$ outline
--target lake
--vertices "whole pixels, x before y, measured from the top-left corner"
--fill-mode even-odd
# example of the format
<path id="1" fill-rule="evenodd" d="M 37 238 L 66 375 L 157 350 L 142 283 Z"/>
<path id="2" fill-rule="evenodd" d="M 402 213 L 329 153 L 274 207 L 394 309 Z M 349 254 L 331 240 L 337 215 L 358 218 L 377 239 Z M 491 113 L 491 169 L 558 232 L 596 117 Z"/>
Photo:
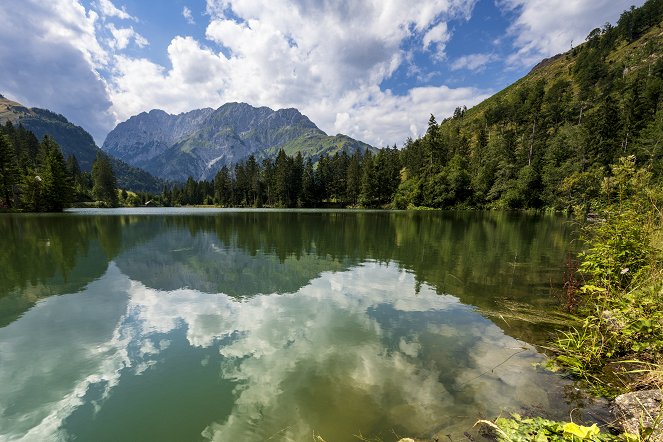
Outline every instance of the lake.
<path id="1" fill-rule="evenodd" d="M 546 359 L 534 345 L 543 344 L 560 325 L 558 302 L 550 288 L 560 286 L 572 229 L 566 218 L 515 213 L 162 209 L 79 210 L 49 215 L 0 215 L 0 260 L 3 276 L 0 280 L 0 440 L 157 441 L 304 441 L 319 436 L 328 442 L 365 439 L 390 441 L 405 436 L 461 440 L 477 419 L 530 410 L 568 420 L 570 409 L 583 406 L 571 382 L 540 367 Z"/>

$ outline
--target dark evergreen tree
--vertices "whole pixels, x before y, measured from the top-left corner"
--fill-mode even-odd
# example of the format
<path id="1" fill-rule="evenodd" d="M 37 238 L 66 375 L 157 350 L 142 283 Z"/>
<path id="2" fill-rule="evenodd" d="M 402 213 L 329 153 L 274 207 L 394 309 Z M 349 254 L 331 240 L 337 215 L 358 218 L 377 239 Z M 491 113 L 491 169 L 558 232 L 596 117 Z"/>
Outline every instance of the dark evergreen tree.
<path id="1" fill-rule="evenodd" d="M 214 203 L 225 207 L 232 205 L 232 182 L 229 169 L 224 165 L 215 176 L 214 181 Z"/>
<path id="2" fill-rule="evenodd" d="M 109 158 L 101 152 L 97 152 L 97 155 L 92 167 L 93 193 L 94 197 L 108 207 L 117 207 L 118 203 L 117 184 Z"/>
<path id="3" fill-rule="evenodd" d="M 42 189 L 42 195 L 44 199 L 44 210 L 49 211 L 61 211 L 71 202 L 72 194 L 72 181 L 67 169 L 65 161 L 61 151 L 58 145 L 52 138 L 45 136 L 41 144 L 41 148 L 44 160 L 39 170 L 41 179 Z"/>
<path id="4" fill-rule="evenodd" d="M 15 149 L 8 135 L 0 134 L 0 207 L 12 208 L 14 206 L 15 194 L 15 189 L 18 183 L 19 175 Z"/>
<path id="5" fill-rule="evenodd" d="M 350 157 L 347 168 L 346 183 L 346 191 L 345 191 L 347 203 L 352 206 L 357 205 L 361 188 L 362 171 L 361 167 L 362 159 L 362 153 L 356 150 L 355 153 Z"/>

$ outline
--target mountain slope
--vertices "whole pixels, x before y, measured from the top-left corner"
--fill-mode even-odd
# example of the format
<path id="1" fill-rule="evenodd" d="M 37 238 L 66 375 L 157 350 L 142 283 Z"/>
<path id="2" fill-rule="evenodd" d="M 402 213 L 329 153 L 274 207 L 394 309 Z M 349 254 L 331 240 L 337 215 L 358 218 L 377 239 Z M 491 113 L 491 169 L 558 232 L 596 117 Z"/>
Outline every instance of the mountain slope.
<path id="1" fill-rule="evenodd" d="M 258 158 L 275 157 L 281 147 L 290 155 L 301 152 L 303 156 L 316 160 L 324 153 L 332 154 L 341 150 L 351 153 L 357 150 L 373 149 L 372 147 L 343 135 L 329 136 L 296 109 L 282 109 L 275 111 L 266 107 L 256 108 L 245 103 L 227 103 L 217 109 L 200 109 L 177 115 L 170 115 L 159 109 L 141 113 L 118 125 L 107 137 L 102 148 L 110 154 L 163 178 L 182 181 L 191 176 L 197 179 L 211 179 L 221 167 L 235 164 L 254 154 Z"/>
<path id="2" fill-rule="evenodd" d="M 38 139 L 42 139 L 47 134 L 59 144 L 65 158 L 74 154 L 83 172 L 90 172 L 94 161 L 99 150 L 90 134 L 82 128 L 71 123 L 63 116 L 45 109 L 29 108 L 0 95 L 0 123 L 3 124 L 8 121 L 15 125 L 20 124 L 33 133 Z M 112 159 L 113 169 L 117 178 L 119 187 L 129 190 L 159 192 L 163 189 L 163 182 L 146 172 L 117 159 Z"/>
<path id="3" fill-rule="evenodd" d="M 635 155 L 639 165 L 646 165 L 658 176 L 662 176 L 663 111 L 663 0 L 649 0 L 644 6 L 624 12 L 616 25 L 607 24 L 592 31 L 584 43 L 568 52 L 543 61 L 525 77 L 469 110 L 459 107 L 452 117 L 438 125 L 432 119 L 425 137 L 407 144 L 401 155 L 407 178 L 401 185 L 395 199 L 399 208 L 410 204 L 437 207 L 464 206 L 505 208 L 546 207 L 558 208 L 585 207 L 597 195 L 604 177 L 609 177 L 611 168 L 622 156 Z"/>

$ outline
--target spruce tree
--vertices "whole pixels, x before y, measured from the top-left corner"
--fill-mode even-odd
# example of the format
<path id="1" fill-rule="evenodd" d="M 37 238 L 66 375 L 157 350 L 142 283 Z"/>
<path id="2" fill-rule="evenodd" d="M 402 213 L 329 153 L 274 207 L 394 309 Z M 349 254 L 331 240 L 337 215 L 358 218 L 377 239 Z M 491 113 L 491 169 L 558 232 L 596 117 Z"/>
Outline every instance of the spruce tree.
<path id="1" fill-rule="evenodd" d="M 14 201 L 14 188 L 17 183 L 19 174 L 16 159 L 15 149 L 7 135 L 0 135 L 0 207 L 12 208 Z"/>
<path id="2" fill-rule="evenodd" d="M 51 137 L 45 136 L 41 144 L 41 149 L 43 156 L 43 162 L 39 168 L 40 172 L 44 202 L 45 206 L 42 208 L 47 211 L 61 211 L 71 202 L 72 194 L 72 184 L 63 155 L 57 143 Z"/>
<path id="3" fill-rule="evenodd" d="M 118 203 L 117 186 L 116 181 L 109 158 L 101 152 L 97 152 L 97 155 L 92 167 L 93 191 L 93 195 L 97 200 L 102 202 L 109 207 L 117 207 Z"/>

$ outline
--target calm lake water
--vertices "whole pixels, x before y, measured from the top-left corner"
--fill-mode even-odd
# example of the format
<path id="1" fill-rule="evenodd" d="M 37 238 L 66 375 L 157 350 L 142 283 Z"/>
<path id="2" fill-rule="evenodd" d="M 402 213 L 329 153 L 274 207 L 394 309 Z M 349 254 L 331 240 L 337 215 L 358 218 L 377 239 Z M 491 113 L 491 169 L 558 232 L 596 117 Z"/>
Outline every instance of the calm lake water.
<path id="1" fill-rule="evenodd" d="M 328 442 L 358 440 L 356 436 L 394 440 L 399 436 L 445 436 L 458 441 L 479 417 L 493 418 L 510 411 L 534 410 L 565 419 L 575 403 L 570 382 L 539 367 L 545 359 L 532 344 L 543 343 L 559 324 L 542 312 L 554 312 L 558 304 L 549 289 L 560 283 L 572 228 L 563 218 L 504 213 L 243 211 L 164 209 L 79 210 L 57 215 L 0 215 L 0 440 L 155 441 L 308 441 L 318 434 Z"/>

